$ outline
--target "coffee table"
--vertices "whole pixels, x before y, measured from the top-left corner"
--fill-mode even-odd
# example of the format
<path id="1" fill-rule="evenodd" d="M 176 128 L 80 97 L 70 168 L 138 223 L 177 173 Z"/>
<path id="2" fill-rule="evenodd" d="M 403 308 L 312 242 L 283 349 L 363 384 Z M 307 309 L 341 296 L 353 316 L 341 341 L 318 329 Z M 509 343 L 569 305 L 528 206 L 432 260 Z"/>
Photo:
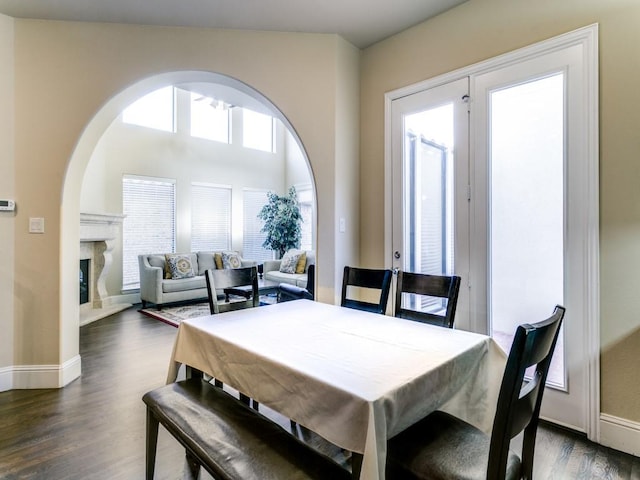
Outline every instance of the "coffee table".
<path id="1" fill-rule="evenodd" d="M 258 288 L 259 296 L 264 296 L 278 294 L 279 290 L 279 282 L 275 282 L 263 279 L 258 279 Z M 229 295 L 234 295 L 243 297 L 248 300 L 251 296 L 252 287 L 250 284 L 245 286 L 239 286 L 223 289 L 223 291 L 226 296 L 226 301 L 229 301 Z"/>

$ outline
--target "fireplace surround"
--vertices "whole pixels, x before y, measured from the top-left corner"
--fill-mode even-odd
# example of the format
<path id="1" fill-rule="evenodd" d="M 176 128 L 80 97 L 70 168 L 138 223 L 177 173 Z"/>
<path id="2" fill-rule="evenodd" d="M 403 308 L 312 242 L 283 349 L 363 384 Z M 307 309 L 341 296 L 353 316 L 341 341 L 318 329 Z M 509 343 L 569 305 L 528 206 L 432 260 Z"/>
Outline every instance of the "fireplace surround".
<path id="1" fill-rule="evenodd" d="M 88 301 L 80 305 L 80 326 L 90 323 L 130 307 L 131 303 L 115 303 L 108 294 L 105 283 L 107 275 L 112 264 L 112 251 L 116 243 L 121 237 L 121 228 L 124 216 L 115 214 L 80 213 L 80 260 L 89 260 L 88 283 Z"/>

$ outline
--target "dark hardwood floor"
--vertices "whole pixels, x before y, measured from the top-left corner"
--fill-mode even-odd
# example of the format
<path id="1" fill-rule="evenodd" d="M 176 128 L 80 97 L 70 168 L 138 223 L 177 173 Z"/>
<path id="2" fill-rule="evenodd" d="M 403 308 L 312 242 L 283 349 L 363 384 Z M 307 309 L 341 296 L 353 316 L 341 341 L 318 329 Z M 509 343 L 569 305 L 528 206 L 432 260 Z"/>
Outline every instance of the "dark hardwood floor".
<path id="1" fill-rule="evenodd" d="M 131 480 L 144 479 L 145 411 L 141 398 L 144 393 L 164 383 L 176 329 L 131 309 L 80 328 L 80 348 L 83 372 L 81 377 L 62 390 L 17 390 L 0 393 L 0 479 L 87 480 Z M 603 479 L 640 480 L 640 459 L 589 442 L 583 436 L 549 425 L 544 425 L 539 429 L 534 470 L 535 479 Z M 162 428 L 159 440 L 156 479 L 182 479 L 184 467 L 183 450 Z M 349 461 L 348 455 L 305 430 L 302 437 L 346 465 Z M 288 428 L 288 421 L 262 406 L 260 410 Z M 202 478 L 211 478 L 203 472 Z"/>

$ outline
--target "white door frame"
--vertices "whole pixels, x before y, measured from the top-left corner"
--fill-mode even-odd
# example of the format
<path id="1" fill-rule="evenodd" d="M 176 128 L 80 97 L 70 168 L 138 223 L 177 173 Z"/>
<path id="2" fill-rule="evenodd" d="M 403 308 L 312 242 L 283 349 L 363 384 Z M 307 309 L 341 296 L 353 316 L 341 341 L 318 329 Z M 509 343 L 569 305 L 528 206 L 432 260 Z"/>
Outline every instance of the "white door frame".
<path id="1" fill-rule="evenodd" d="M 600 356 L 599 279 L 599 189 L 598 68 L 598 25 L 594 24 L 512 52 L 409 86 L 385 94 L 385 266 L 391 268 L 393 255 L 392 234 L 392 192 L 391 107 L 394 100 L 465 77 L 471 77 L 507 66 L 514 63 L 575 45 L 583 45 L 584 61 L 585 108 L 588 113 L 584 128 L 587 133 L 584 148 L 584 165 L 586 177 L 584 199 L 587 214 L 585 220 L 587 235 L 585 239 L 587 256 L 584 260 L 582 286 L 587 293 L 584 306 L 585 344 L 585 361 L 587 376 L 587 383 L 585 403 L 586 417 L 584 423 L 588 439 L 598 442 L 600 438 L 599 418 L 600 414 Z M 472 163 L 474 154 L 472 148 L 470 154 Z"/>

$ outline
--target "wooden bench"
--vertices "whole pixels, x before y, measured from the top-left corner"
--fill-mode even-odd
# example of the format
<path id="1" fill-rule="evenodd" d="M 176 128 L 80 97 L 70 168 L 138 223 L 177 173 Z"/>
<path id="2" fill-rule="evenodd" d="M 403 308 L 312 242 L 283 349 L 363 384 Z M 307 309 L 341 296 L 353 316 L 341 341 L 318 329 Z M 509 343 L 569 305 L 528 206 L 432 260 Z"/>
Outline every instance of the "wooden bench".
<path id="1" fill-rule="evenodd" d="M 197 378 L 166 385 L 145 394 L 142 399 L 147 404 L 146 479 L 153 480 L 154 474 L 158 430 L 161 423 L 185 449 L 191 474 L 197 479 L 201 465 L 217 480 L 331 480 L 350 479 L 352 474 L 332 460 L 298 439 L 278 425 L 222 390 Z"/>

